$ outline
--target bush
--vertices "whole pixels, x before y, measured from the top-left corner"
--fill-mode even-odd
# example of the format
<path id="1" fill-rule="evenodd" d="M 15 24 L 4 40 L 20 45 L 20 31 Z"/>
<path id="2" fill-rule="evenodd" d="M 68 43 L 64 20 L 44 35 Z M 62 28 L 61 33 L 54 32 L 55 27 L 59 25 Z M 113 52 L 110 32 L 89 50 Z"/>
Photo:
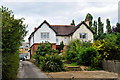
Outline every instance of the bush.
<path id="1" fill-rule="evenodd" d="M 92 62 L 93 59 L 94 61 L 94 58 L 98 56 L 98 51 L 95 49 L 91 47 L 83 49 L 80 51 L 80 54 L 78 54 L 78 58 L 77 63 L 80 64 L 87 66 L 91 66 Z"/>
<path id="2" fill-rule="evenodd" d="M 45 57 L 40 56 L 41 60 L 40 62 L 40 66 L 41 70 L 46 71 L 55 72 L 64 70 L 63 69 L 63 65 L 62 60 L 60 55 L 56 54 L 50 55 L 46 54 Z"/>
<path id="3" fill-rule="evenodd" d="M 7 53 L 3 55 L 6 56 L 1 59 L 3 60 L 2 67 L 2 74 L 5 74 L 1 76 L 4 78 L 2 79 L 9 80 L 16 80 L 14 79 L 18 76 L 16 76 L 18 71 L 19 65 L 19 58 L 18 54 L 11 54 L 13 55 L 9 54 L 7 54 Z"/>
<path id="4" fill-rule="evenodd" d="M 77 58 L 77 54 L 80 54 L 80 51 L 85 48 L 88 47 L 92 46 L 91 45 L 91 43 L 89 42 L 83 42 L 78 39 L 75 40 L 70 42 L 70 43 L 67 49 L 66 54 L 67 52 L 66 56 L 67 60 L 72 62 L 76 62 Z"/>
<path id="5" fill-rule="evenodd" d="M 103 60 L 115 60 L 120 59 L 120 52 L 119 54 L 120 51 L 118 45 L 117 46 L 114 42 L 107 40 L 99 40 L 95 41 L 92 45 L 92 47 L 93 47 L 100 53 L 102 61 Z"/>
<path id="6" fill-rule="evenodd" d="M 38 46 L 35 56 L 34 56 L 37 61 L 37 65 L 38 64 L 40 63 L 40 56 L 45 56 L 47 54 L 51 55 L 52 54 L 59 52 L 58 51 L 53 49 L 52 46 L 52 44 L 48 42 L 44 42 L 46 43 L 42 43 Z"/>

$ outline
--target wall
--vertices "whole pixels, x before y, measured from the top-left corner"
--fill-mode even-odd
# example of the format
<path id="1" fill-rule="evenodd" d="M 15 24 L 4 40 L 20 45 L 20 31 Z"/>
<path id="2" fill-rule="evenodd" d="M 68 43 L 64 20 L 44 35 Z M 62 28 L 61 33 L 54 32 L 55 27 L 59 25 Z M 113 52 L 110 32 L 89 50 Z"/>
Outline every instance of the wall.
<path id="1" fill-rule="evenodd" d="M 112 72 L 119 73 L 120 75 L 120 61 L 114 61 L 106 60 L 108 61 L 104 60 L 102 62 L 103 68 L 104 70 Z"/>
<path id="2" fill-rule="evenodd" d="M 30 43 L 30 47 L 35 43 L 41 43 L 47 41 L 51 43 L 56 43 L 56 33 L 45 23 L 41 26 L 42 27 L 38 29 L 34 34 L 34 36 L 32 37 L 31 36 Z M 49 39 L 41 39 L 41 32 L 48 32 L 49 34 Z M 34 41 L 33 43 L 33 38 L 34 37 Z"/>
<path id="3" fill-rule="evenodd" d="M 78 29 L 74 32 L 72 36 L 72 40 L 75 39 L 80 39 L 80 32 L 81 33 L 87 33 L 87 38 L 85 39 L 81 39 L 81 40 L 85 41 L 89 41 L 93 42 L 93 33 L 83 24 L 82 24 L 79 29 Z"/>
<path id="4" fill-rule="evenodd" d="M 70 37 L 68 36 L 57 36 L 56 39 L 58 39 L 58 43 L 56 40 L 56 45 L 60 45 L 60 41 L 61 43 L 63 40 L 64 45 L 68 45 L 68 44 L 70 41 Z"/>

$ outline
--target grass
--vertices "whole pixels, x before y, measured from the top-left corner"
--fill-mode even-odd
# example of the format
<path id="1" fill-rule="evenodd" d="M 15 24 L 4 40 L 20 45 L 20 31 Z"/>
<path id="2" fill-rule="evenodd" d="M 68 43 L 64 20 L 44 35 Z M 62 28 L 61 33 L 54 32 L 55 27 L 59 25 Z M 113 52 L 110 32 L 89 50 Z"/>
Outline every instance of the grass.
<path id="1" fill-rule="evenodd" d="M 64 66 L 81 66 L 79 65 L 78 64 L 74 62 L 74 63 L 69 64 L 65 63 L 64 62 Z"/>

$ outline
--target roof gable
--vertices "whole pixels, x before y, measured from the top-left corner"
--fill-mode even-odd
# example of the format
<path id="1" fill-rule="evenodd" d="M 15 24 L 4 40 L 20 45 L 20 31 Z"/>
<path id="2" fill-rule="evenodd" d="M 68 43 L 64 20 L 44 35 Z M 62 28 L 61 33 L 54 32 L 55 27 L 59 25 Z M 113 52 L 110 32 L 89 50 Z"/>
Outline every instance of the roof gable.
<path id="1" fill-rule="evenodd" d="M 82 22 L 78 24 L 71 34 L 73 34 L 79 27 L 80 29 L 80 27 L 83 23 L 86 27 L 87 28 L 94 34 L 95 33 L 83 20 Z"/>
<path id="2" fill-rule="evenodd" d="M 31 36 L 34 35 L 35 32 L 40 28 L 41 28 L 41 26 L 45 23 L 55 32 L 57 36 L 65 36 L 72 35 L 79 27 L 80 29 L 80 27 L 83 23 L 86 27 L 87 28 L 94 34 L 94 31 L 83 21 L 76 26 L 70 25 L 51 25 L 45 20 L 44 19 L 43 24 L 42 22 L 38 28 L 37 27 L 35 31 L 31 33 L 30 37 L 28 38 L 29 40 Z"/>
<path id="3" fill-rule="evenodd" d="M 45 22 L 57 35 L 57 32 L 52 28 L 54 27 L 51 27 L 49 23 L 45 20 L 44 19 L 43 23 L 39 24 L 41 25 L 37 27 L 39 28 L 35 28 L 37 29 L 33 31 L 28 39 L 30 39 L 31 36 L 34 35 L 35 32 L 40 28 L 41 28 L 41 27 Z"/>

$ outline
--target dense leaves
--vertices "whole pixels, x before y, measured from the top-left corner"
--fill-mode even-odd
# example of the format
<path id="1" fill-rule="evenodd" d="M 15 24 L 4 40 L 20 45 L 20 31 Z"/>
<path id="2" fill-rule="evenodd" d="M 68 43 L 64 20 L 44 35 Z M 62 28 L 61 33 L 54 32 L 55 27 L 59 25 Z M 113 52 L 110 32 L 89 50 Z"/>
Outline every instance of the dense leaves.
<path id="1" fill-rule="evenodd" d="M 53 45 L 48 42 L 44 42 L 46 43 L 40 43 L 40 44 L 37 50 L 35 55 L 34 55 L 38 65 L 40 66 L 41 70 L 45 71 L 49 71 L 54 72 L 63 70 L 63 68 L 62 57 L 56 53 L 58 53 L 58 51 L 53 49 L 52 46 Z"/>
<path id="2" fill-rule="evenodd" d="M 82 42 L 78 39 L 75 40 L 70 42 L 70 43 L 67 49 L 66 53 L 67 57 L 66 55 L 67 60 L 71 61 L 72 62 L 76 61 L 77 60 L 77 56 L 80 52 L 82 48 L 83 49 L 90 46 L 91 44 L 88 42 Z"/>
<path id="3" fill-rule="evenodd" d="M 78 59 L 77 60 L 78 64 L 89 66 L 92 64 L 92 60 L 98 56 L 98 51 L 95 49 L 91 47 L 87 47 L 89 48 L 82 49 L 78 55 Z"/>
<path id="4" fill-rule="evenodd" d="M 15 19 L 12 11 L 7 8 L 2 6 L 0 9 L 0 12 L 2 12 L 2 53 L 3 63 L 2 68 L 3 66 L 2 70 L 3 69 L 2 71 L 3 75 L 3 79 L 10 80 L 14 79 L 16 76 L 17 71 L 18 67 L 19 60 L 18 55 L 19 46 L 21 45 L 21 42 L 26 34 L 27 33 L 25 24 L 23 24 L 23 18 L 21 19 Z"/>
<path id="5" fill-rule="evenodd" d="M 54 54 L 50 55 L 46 54 L 45 57 L 43 57 L 41 56 L 40 66 L 41 70 L 46 71 L 55 72 L 64 70 L 63 69 L 63 64 L 61 56 L 57 55 L 59 54 Z"/>

